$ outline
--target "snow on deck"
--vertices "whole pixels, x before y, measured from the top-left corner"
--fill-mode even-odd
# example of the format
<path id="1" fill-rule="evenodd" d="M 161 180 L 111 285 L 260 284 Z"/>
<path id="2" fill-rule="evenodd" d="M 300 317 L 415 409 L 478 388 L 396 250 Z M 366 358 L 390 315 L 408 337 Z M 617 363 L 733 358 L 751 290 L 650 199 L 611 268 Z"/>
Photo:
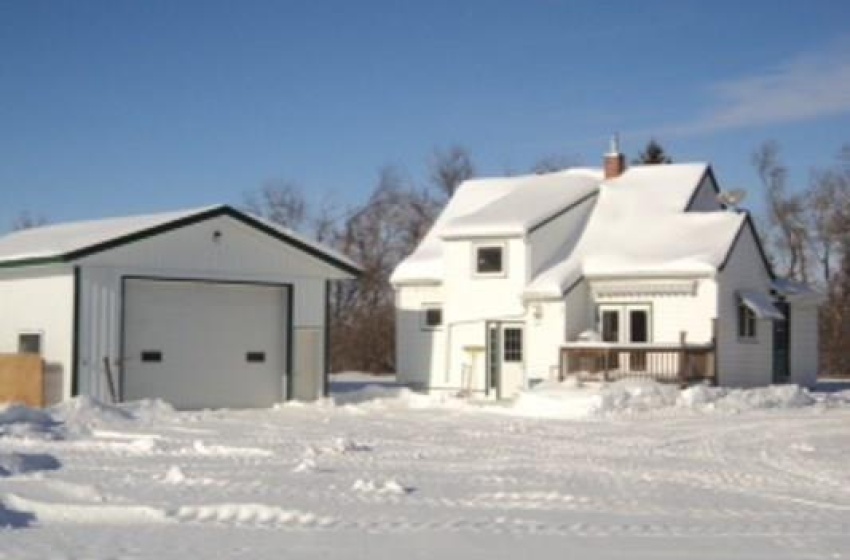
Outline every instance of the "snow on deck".
<path id="1" fill-rule="evenodd" d="M 605 387 L 550 385 L 524 394 L 515 404 L 490 405 L 416 395 L 405 389 L 385 386 L 342 395 L 338 403 L 288 404 L 271 410 L 175 412 L 163 403 L 145 402 L 115 407 L 80 398 L 45 412 L 15 407 L 0 410 L 0 526 L 0 557 L 20 560 L 50 558 L 254 558 L 364 558 L 380 560 L 409 556 L 465 560 L 476 558 L 697 559 L 737 558 L 760 559 L 841 558 L 850 550 L 850 474 L 845 463 L 850 444 L 850 393 L 810 394 L 793 386 L 743 391 L 700 387 L 685 391 L 643 382 Z"/>

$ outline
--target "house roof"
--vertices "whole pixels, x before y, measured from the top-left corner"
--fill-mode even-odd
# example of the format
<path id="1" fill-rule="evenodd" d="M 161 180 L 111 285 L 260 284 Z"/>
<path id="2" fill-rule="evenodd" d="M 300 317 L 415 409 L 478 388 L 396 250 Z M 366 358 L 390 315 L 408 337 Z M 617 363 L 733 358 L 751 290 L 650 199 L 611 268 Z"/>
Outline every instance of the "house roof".
<path id="1" fill-rule="evenodd" d="M 440 237 L 447 239 L 453 238 L 522 236 L 563 209 L 597 192 L 602 177 L 598 170 L 582 169 L 570 169 L 565 171 L 503 179 L 486 179 L 475 182 L 484 184 L 478 188 L 488 188 L 498 182 L 511 182 L 511 189 L 505 195 L 495 199 L 474 212 L 451 219 L 441 228 Z"/>
<path id="2" fill-rule="evenodd" d="M 0 238 L 0 266 L 20 266 L 61 262 L 69 262 L 158 234 L 220 216 L 229 216 L 353 275 L 358 275 L 361 269 L 358 265 L 343 255 L 279 225 L 224 205 L 206 207 L 172 212 L 50 225 L 13 232 Z"/>
<path id="3" fill-rule="evenodd" d="M 739 290 L 738 296 L 743 304 L 751 310 L 759 319 L 778 320 L 785 320 L 786 318 L 780 310 L 775 306 L 771 295 L 766 293 L 753 290 Z"/>
<path id="4" fill-rule="evenodd" d="M 442 240 L 463 238 L 523 236 L 584 199 L 596 196 L 595 206 L 578 242 L 570 254 L 533 278 L 523 294 L 527 297 L 559 297 L 582 277 L 631 276 L 689 276 L 714 273 L 722 265 L 747 219 L 745 214 L 734 212 L 686 212 L 704 178 L 712 174 L 706 163 L 632 166 L 617 178 L 604 181 L 599 170 L 578 169 L 542 175 L 470 180 L 462 184 L 428 234 L 413 253 L 398 266 L 392 277 L 393 284 L 439 282 L 443 279 Z"/>
<path id="5" fill-rule="evenodd" d="M 617 178 L 603 183 L 596 206 L 581 238 L 568 258 L 538 275 L 525 290 L 525 297 L 558 297 L 582 277 L 633 276 L 687 276 L 712 273 L 720 267 L 746 219 L 746 214 L 734 212 L 684 212 L 708 169 L 706 164 L 672 164 L 666 165 L 633 167 Z"/>
<path id="6" fill-rule="evenodd" d="M 441 282 L 443 275 L 443 239 L 484 237 L 500 237 L 524 235 L 547 220 L 587 197 L 595 194 L 602 179 L 601 171 L 597 169 L 572 169 L 553 173 L 511 177 L 474 179 L 466 181 L 460 185 L 428 233 L 411 255 L 404 259 L 394 271 L 391 280 L 394 284 L 421 282 Z"/>

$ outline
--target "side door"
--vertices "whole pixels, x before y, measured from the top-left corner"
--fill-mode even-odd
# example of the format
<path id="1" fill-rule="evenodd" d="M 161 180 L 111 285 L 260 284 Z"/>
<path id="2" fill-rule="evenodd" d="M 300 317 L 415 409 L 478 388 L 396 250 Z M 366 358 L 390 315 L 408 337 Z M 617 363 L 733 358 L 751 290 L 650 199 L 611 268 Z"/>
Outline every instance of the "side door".
<path id="1" fill-rule="evenodd" d="M 522 324 L 514 323 L 491 322 L 487 324 L 487 383 L 488 392 L 493 391 L 497 399 L 504 399 L 513 397 L 524 387 L 525 381 L 524 361 L 525 351 L 524 328 Z"/>

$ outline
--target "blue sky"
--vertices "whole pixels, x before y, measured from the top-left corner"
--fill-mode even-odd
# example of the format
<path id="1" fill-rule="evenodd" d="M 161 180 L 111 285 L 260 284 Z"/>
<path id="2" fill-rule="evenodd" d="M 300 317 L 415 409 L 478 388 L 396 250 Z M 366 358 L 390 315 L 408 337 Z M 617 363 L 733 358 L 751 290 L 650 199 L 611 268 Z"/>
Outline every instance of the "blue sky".
<path id="1" fill-rule="evenodd" d="M 752 151 L 766 138 L 780 141 L 794 181 L 803 184 L 811 167 L 828 164 L 850 133 L 850 1 L 792 1 L 520 1 L 336 2 L 128 0 L 84 1 L 0 0 L 0 231 L 25 209 L 57 222 L 242 201 L 243 194 L 271 180 L 293 180 L 314 198 L 330 196 L 343 203 L 364 200 L 382 166 L 397 165 L 414 179 L 423 177 L 428 156 L 436 148 L 461 143 L 471 151 L 482 175 L 524 171 L 543 156 L 562 153 L 586 165 L 598 165 L 611 133 L 620 132 L 626 154 L 634 157 L 650 136 L 657 137 L 676 161 L 711 161 L 723 187 L 746 189 L 757 200 L 758 182 L 749 162 Z"/>

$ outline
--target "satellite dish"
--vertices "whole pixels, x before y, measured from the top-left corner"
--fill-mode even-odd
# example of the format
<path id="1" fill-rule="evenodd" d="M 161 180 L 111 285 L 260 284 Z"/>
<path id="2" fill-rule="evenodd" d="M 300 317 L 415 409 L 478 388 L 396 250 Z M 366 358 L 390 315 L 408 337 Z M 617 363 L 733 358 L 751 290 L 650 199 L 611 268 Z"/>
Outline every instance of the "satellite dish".
<path id="1" fill-rule="evenodd" d="M 730 191 L 722 191 L 717 196 L 717 201 L 722 204 L 733 209 L 737 209 L 737 207 L 746 197 L 746 191 L 739 189 L 735 189 Z"/>

